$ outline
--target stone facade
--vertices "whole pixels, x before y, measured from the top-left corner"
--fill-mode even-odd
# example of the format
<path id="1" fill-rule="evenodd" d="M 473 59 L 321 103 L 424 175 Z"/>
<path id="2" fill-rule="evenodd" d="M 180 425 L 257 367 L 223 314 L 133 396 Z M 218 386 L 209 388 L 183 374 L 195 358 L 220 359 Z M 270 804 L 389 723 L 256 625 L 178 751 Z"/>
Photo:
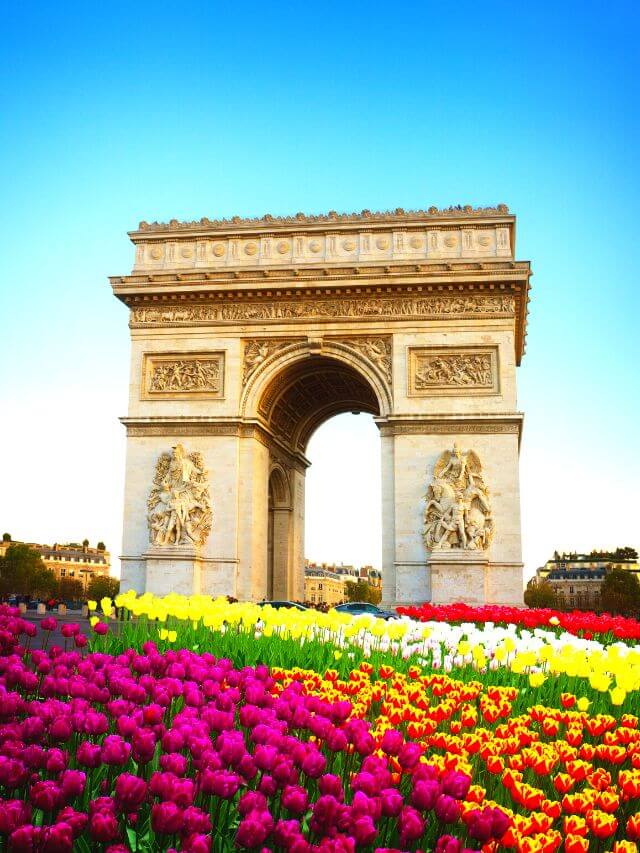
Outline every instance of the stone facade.
<path id="1" fill-rule="evenodd" d="M 339 574 L 323 569 L 309 567 L 305 569 L 304 594 L 304 601 L 310 604 L 318 604 L 335 605 L 341 603 L 345 600 L 345 578 Z"/>
<path id="2" fill-rule="evenodd" d="M 363 411 L 374 415 L 382 436 L 383 602 L 388 605 L 432 599 L 431 575 L 446 579 L 432 593 L 447 600 L 470 597 L 466 570 L 476 572 L 478 600 L 515 603 L 522 601 L 518 460 L 522 415 L 517 410 L 515 373 L 524 351 L 530 266 L 514 259 L 515 217 L 502 207 L 347 215 L 142 224 L 130 235 L 136 250 L 133 274 L 111 278 L 114 294 L 129 307 L 132 348 L 129 411 L 124 420 L 128 437 L 122 584 L 139 590 L 177 588 L 254 600 L 304 597 L 304 490 L 307 441 L 319 425 L 338 412 Z M 460 550 L 456 564 L 442 569 L 443 552 L 432 552 L 424 538 L 425 497 L 439 459 L 456 444 L 478 456 L 491 504 L 492 533 L 475 552 Z M 197 454 L 207 475 L 212 530 L 201 542 L 164 546 L 150 540 L 146 509 L 159 458 L 179 445 L 187 455 Z M 173 526 L 185 511 L 180 497 L 166 492 L 163 505 Z M 162 547 L 184 549 L 180 554 L 161 552 Z"/>

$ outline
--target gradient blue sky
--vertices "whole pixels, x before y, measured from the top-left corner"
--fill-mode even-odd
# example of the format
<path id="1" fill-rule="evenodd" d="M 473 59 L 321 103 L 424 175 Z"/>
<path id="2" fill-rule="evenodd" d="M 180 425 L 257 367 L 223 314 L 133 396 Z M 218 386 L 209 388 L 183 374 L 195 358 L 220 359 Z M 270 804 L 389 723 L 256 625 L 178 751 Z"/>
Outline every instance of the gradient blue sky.
<path id="1" fill-rule="evenodd" d="M 111 296 L 106 276 L 129 271 L 134 257 L 125 232 L 141 220 L 417 207 L 506 202 L 518 216 L 517 256 L 532 261 L 534 273 L 527 353 L 519 373 L 519 407 L 527 412 L 521 458 L 523 529 L 527 575 L 555 549 L 640 545 L 638 437 L 638 199 L 639 102 L 638 15 L 634 3 L 432 3 L 378 4 L 56 3 L 2 3 L 0 66 L 0 158 L 2 255 L 0 357 L 2 460 L 0 467 L 0 526 L 19 538 L 47 541 L 101 537 L 119 554 L 125 435 L 116 418 L 126 412 L 129 352 L 126 309 Z M 379 563 L 378 438 L 370 419 L 343 416 L 320 428 L 310 448 L 307 555 L 314 559 Z"/>

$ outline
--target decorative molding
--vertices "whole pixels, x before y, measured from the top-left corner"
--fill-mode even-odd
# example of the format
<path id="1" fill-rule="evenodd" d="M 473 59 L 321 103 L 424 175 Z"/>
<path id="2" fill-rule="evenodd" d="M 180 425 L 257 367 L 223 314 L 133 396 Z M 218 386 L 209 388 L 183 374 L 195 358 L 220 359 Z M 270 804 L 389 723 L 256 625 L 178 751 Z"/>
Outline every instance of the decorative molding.
<path id="1" fill-rule="evenodd" d="M 340 214 L 334 211 L 325 214 L 313 215 L 298 213 L 292 216 L 274 216 L 267 214 L 261 217 L 247 218 L 236 216 L 229 219 L 211 219 L 204 217 L 199 220 L 185 221 L 171 220 L 167 223 L 140 221 L 138 232 L 180 231 L 225 227 L 259 226 L 267 229 L 272 226 L 285 225 L 298 228 L 304 225 L 315 224 L 337 225 L 355 222 L 372 222 L 383 221 L 406 222 L 407 220 L 436 218 L 440 217 L 453 218 L 493 216 L 504 216 L 509 214 L 508 205 L 500 204 L 495 207 L 452 206 L 445 208 L 430 207 L 426 210 L 406 211 L 401 208 L 386 212 L 372 212 L 368 210 L 357 212 Z"/>
<path id="2" fill-rule="evenodd" d="M 471 420 L 454 419 L 445 421 L 424 419 L 417 422 L 395 421 L 379 421 L 378 425 L 381 436 L 410 435 L 429 435 L 440 434 L 454 436 L 458 434 L 514 434 L 520 436 L 522 428 L 522 416 L 518 416 L 517 419 L 504 421 L 479 419 Z"/>
<path id="3" fill-rule="evenodd" d="M 197 305 L 134 307 L 131 313 L 131 327 L 136 328 L 163 326 L 201 325 L 223 322 L 260 322 L 271 320 L 283 322 L 299 319 L 312 319 L 329 322 L 339 319 L 365 318 L 370 319 L 408 319 L 494 317 L 515 317 L 516 301 L 513 295 L 475 295 L 415 297 L 376 297 L 370 298 L 346 297 L 250 302 L 209 303 Z"/>
<path id="4" fill-rule="evenodd" d="M 497 347 L 409 347 L 408 352 L 408 396 L 481 395 L 494 395 L 499 393 L 499 364 Z"/>
<path id="5" fill-rule="evenodd" d="M 224 352 L 174 353 L 155 353 L 144 353 L 142 367 L 141 399 L 147 400 L 156 399 L 169 399 L 187 397 L 191 399 L 222 399 L 224 392 Z"/>
<path id="6" fill-rule="evenodd" d="M 165 418 L 133 418 L 123 417 L 119 419 L 126 428 L 128 438 L 149 437 L 177 438 L 218 437 L 230 437 L 255 439 L 269 449 L 274 455 L 287 460 L 287 465 L 295 468 L 303 473 L 310 463 L 300 452 L 291 452 L 268 431 L 263 425 L 235 420 L 223 421 L 212 421 L 205 417 Z"/>
<path id="7" fill-rule="evenodd" d="M 326 343 L 340 343 L 355 350 L 376 368 L 383 376 L 390 388 L 392 384 L 392 336 L 357 336 L 355 337 L 333 338 L 326 338 Z"/>

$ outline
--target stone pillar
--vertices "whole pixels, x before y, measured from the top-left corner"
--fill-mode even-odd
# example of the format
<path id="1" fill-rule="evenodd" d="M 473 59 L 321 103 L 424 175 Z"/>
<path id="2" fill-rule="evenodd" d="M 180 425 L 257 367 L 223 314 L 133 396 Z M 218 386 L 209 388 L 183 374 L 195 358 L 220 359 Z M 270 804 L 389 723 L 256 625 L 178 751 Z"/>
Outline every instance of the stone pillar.
<path id="1" fill-rule="evenodd" d="M 305 472 L 294 467 L 291 471 L 292 497 L 293 508 L 291 516 L 291 526 L 290 530 L 291 542 L 291 559 L 288 597 L 294 600 L 304 601 L 304 563 L 305 555 L 304 551 L 305 537 Z"/>
<path id="2" fill-rule="evenodd" d="M 444 605 L 463 601 L 472 606 L 479 606 L 487 603 L 488 597 L 489 560 L 484 552 L 462 550 L 432 551 L 428 559 L 431 587 L 431 603 L 435 605 Z"/>
<path id="3" fill-rule="evenodd" d="M 396 586 L 395 517 L 394 435 L 381 434 L 381 501 L 382 523 L 382 607 L 391 607 L 395 606 L 397 595 Z"/>
<path id="4" fill-rule="evenodd" d="M 158 596 L 163 596 L 173 592 L 179 594 L 187 596 L 201 593 L 202 565 L 200 551 L 191 545 L 174 545 L 172 546 L 152 547 L 143 555 L 146 562 L 146 591 Z"/>
<path id="5" fill-rule="evenodd" d="M 382 466 L 383 548 L 383 603 L 388 606 L 420 604 L 429 601 L 440 603 L 462 601 L 477 604 L 497 603 L 521 606 L 523 598 L 520 526 L 517 422 L 506 431 L 502 423 L 470 422 L 460 433 L 452 423 L 451 433 L 443 431 L 441 422 L 433 425 L 426 418 L 424 422 L 381 423 Z M 465 450 L 473 450 L 480 458 L 491 504 L 495 533 L 489 549 L 485 552 L 458 549 L 428 552 L 423 538 L 424 528 L 425 496 L 434 475 L 434 466 L 443 453 L 457 443 Z"/>
<path id="6" fill-rule="evenodd" d="M 246 436 L 239 439 L 239 473 L 237 510 L 238 526 L 238 569 L 236 597 L 242 601 L 259 601 L 265 599 L 267 592 L 268 550 L 267 546 L 268 530 L 268 497 L 269 451 L 255 436 Z"/>

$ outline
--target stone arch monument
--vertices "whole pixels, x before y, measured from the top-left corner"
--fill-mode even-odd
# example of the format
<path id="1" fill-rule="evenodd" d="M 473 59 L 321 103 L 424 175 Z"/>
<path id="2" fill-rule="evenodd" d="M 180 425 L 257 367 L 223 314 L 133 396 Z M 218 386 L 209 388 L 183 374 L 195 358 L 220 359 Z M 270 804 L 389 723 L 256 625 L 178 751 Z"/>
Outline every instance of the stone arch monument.
<path id="1" fill-rule="evenodd" d="M 382 458 L 383 600 L 386 604 L 451 601 L 521 603 L 522 585 L 518 460 L 523 417 L 516 405 L 516 367 L 523 356 L 530 272 L 530 263 L 514 260 L 515 219 L 503 204 L 495 208 L 454 208 L 429 211 L 308 216 L 142 224 L 129 235 L 136 249 L 132 274 L 110 278 L 114 294 L 130 308 L 131 358 L 129 413 L 122 420 L 128 433 L 122 570 L 122 589 L 231 595 L 244 600 L 303 598 L 305 453 L 310 436 L 321 423 L 339 412 L 372 413 L 380 429 Z"/>

